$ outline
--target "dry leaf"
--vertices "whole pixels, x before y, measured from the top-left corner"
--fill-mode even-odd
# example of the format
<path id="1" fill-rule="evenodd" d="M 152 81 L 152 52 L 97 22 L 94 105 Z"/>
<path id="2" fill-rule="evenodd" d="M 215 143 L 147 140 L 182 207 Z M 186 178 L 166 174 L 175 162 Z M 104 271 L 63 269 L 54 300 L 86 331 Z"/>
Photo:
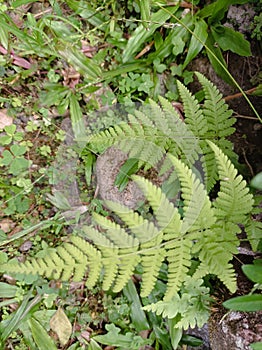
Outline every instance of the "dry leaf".
<path id="1" fill-rule="evenodd" d="M 3 219 L 0 223 L 0 229 L 4 231 L 6 233 L 10 232 L 14 227 L 15 227 L 16 223 L 10 219 L 6 218 L 8 219 Z"/>
<path id="2" fill-rule="evenodd" d="M 63 346 L 67 343 L 72 333 L 72 326 L 68 318 L 64 312 L 62 308 L 58 308 L 58 309 L 52 317 L 50 321 L 50 326 L 52 330 L 56 333 L 59 339 L 60 344 Z"/>
<path id="3" fill-rule="evenodd" d="M 7 115 L 7 109 L 4 109 L 0 110 L 0 131 L 2 128 L 3 130 L 5 126 L 8 126 L 12 124 L 13 122 L 13 118 Z"/>

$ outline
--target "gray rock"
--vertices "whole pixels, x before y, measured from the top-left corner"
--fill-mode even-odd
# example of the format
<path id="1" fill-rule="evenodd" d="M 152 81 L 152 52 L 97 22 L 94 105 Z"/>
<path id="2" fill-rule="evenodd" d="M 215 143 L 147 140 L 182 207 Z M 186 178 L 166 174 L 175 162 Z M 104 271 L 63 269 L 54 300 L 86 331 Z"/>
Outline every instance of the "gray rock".
<path id="1" fill-rule="evenodd" d="M 114 184 L 115 180 L 120 168 L 128 158 L 128 155 L 119 149 L 111 147 L 98 157 L 96 164 L 96 175 L 98 190 L 99 195 L 102 200 L 109 200 L 114 201 L 127 206 L 132 209 L 138 208 L 139 203 L 145 200 L 143 194 L 136 184 L 132 181 L 129 182 L 125 189 L 121 192 L 119 190 Z"/>

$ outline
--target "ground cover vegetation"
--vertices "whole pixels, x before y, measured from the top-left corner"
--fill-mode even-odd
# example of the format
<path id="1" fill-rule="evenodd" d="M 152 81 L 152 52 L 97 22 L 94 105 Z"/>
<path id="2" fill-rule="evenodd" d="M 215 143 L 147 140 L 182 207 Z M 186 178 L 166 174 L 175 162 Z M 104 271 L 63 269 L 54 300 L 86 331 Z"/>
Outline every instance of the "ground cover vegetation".
<path id="1" fill-rule="evenodd" d="M 18 0 L 0 2 L 0 129 L 0 185 L 1 205 L 0 256 L 1 270 L 0 294 L 1 300 L 0 343 L 1 349 L 176 349 L 183 346 L 198 346 L 202 341 L 184 333 L 189 327 L 202 326 L 208 321 L 212 305 L 222 287 L 229 297 L 237 291 L 236 273 L 232 261 L 242 241 L 248 241 L 254 253 L 261 251 L 261 225 L 257 220 L 260 198 L 256 189 L 261 190 L 261 175 L 244 180 L 246 173 L 228 137 L 233 134 L 236 120 L 216 87 L 200 73 L 188 70 L 188 65 L 199 55 L 206 56 L 216 73 L 229 84 L 236 85 L 249 104 L 257 121 L 262 120 L 245 93 L 228 71 L 224 53 L 229 50 L 241 56 L 251 56 L 250 38 L 259 39 L 261 2 L 240 0 L 194 1 L 62 1 L 37 1 Z M 97 195 L 95 166 L 97 159 L 111 147 L 116 147 L 128 156 L 117 172 L 115 184 L 123 194 L 131 180 L 139 187 L 143 198 L 134 208 L 111 200 L 103 201 Z M 226 308 L 251 311 L 261 310 L 261 260 L 256 259 L 253 265 L 244 265 L 243 270 L 255 285 L 250 294 L 224 302 Z M 223 24 L 230 5 L 252 3 L 257 14 L 249 38 Z M 199 92 L 190 93 L 190 83 L 197 78 L 201 85 Z M 251 93 L 260 94 L 259 78 Z M 73 191 L 76 185 L 78 189 L 77 196 Z M 70 127 L 63 127 L 68 119 Z M 258 349 L 261 344 L 254 344 L 253 348 Z"/>

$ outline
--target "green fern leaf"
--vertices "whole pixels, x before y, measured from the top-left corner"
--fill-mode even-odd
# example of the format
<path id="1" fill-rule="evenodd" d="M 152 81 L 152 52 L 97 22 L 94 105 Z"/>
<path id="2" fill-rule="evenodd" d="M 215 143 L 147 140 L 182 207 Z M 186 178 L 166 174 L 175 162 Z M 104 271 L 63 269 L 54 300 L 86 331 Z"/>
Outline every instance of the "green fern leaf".
<path id="1" fill-rule="evenodd" d="M 203 286 L 203 279 L 195 279 L 188 276 L 185 279 L 185 280 L 181 289 L 181 297 L 178 293 L 174 293 L 173 297 L 169 300 L 164 300 L 146 306 L 142 308 L 147 311 L 151 311 L 166 318 L 171 319 L 177 318 L 177 322 L 175 324 L 175 328 L 186 329 L 190 327 L 194 328 L 195 326 L 202 327 L 204 323 L 206 323 L 209 317 L 209 289 Z"/>
<path id="2" fill-rule="evenodd" d="M 113 288 L 113 292 L 117 293 L 121 291 L 126 285 L 130 279 L 137 265 L 140 263 L 141 259 L 140 255 L 134 253 L 132 248 L 128 249 L 122 249 L 120 250 L 119 259 L 120 263 L 119 264 L 118 275 L 115 281 Z"/>
<path id="3" fill-rule="evenodd" d="M 98 247 L 103 247 L 106 249 L 112 249 L 112 250 L 116 247 L 112 241 L 102 232 L 101 232 L 91 226 L 84 225 L 82 228 L 81 236 L 85 238 L 92 241 L 94 245 L 95 245 Z"/>
<path id="4" fill-rule="evenodd" d="M 233 255 L 238 253 L 237 247 L 239 243 L 236 235 L 239 231 L 238 225 L 224 222 L 223 227 L 215 226 L 214 227 L 201 233 L 201 239 L 199 239 L 192 250 L 193 254 L 199 251 L 198 255 L 201 262 L 194 275 L 195 278 L 201 278 L 208 274 L 215 274 L 228 288 L 232 292 L 236 290 L 236 278 L 234 270 L 232 266 L 229 262 L 232 258 Z"/>
<path id="5" fill-rule="evenodd" d="M 194 96 L 189 91 L 181 82 L 177 81 L 177 85 L 178 87 L 179 93 L 183 102 L 184 110 L 185 116 L 186 114 L 185 123 L 189 125 L 190 129 L 193 133 L 195 137 L 204 138 L 208 130 L 207 120 L 203 117 L 202 111 L 198 102 Z"/>
<path id="6" fill-rule="evenodd" d="M 97 282 L 98 278 L 99 279 L 102 267 L 102 260 L 100 251 L 95 248 L 95 247 L 85 240 L 80 237 L 76 236 L 71 236 L 71 242 L 78 247 L 80 251 L 87 256 L 87 262 L 86 266 L 81 262 L 83 267 L 86 271 L 88 268 L 88 278 L 86 284 L 87 288 L 93 288 Z M 67 263 L 71 260 L 67 259 L 69 260 L 65 260 Z"/>
<path id="7" fill-rule="evenodd" d="M 118 272 L 119 257 L 118 255 L 119 249 L 113 242 L 100 232 L 92 227 L 88 226 L 83 226 L 83 235 L 87 238 L 93 241 L 97 248 L 101 252 L 102 260 L 102 266 L 103 282 L 102 286 L 104 290 L 109 290 L 113 284 Z M 96 273 L 94 277 L 97 277 Z"/>
<path id="8" fill-rule="evenodd" d="M 261 242 L 262 236 L 262 223 L 251 219 L 252 218 L 249 218 L 245 227 L 246 232 L 252 248 L 254 252 L 258 251 L 260 240 Z"/>
<path id="9" fill-rule="evenodd" d="M 183 209 L 184 211 L 184 215 L 181 230 L 182 233 L 193 231 L 199 229 L 204 229 L 210 227 L 215 221 L 213 210 L 211 208 L 211 203 L 209 199 L 205 190 L 204 186 L 192 171 L 182 162 L 178 159 L 170 155 L 171 162 L 172 162 L 178 175 L 181 185 L 182 196 L 184 205 Z"/>
<path id="10" fill-rule="evenodd" d="M 150 246 L 154 246 L 158 248 L 153 249 L 148 248 L 148 244 L 142 245 L 141 249 L 145 248 L 142 252 L 141 263 L 143 270 L 143 275 L 141 287 L 141 297 L 146 297 L 150 294 L 154 287 L 159 273 L 160 268 L 165 257 L 165 249 L 159 247 L 161 241 L 159 237 L 154 241 L 155 245 L 151 240 Z"/>
<path id="11" fill-rule="evenodd" d="M 164 118 L 171 132 L 168 134 L 172 142 L 170 144 L 168 150 L 169 153 L 175 156 L 180 156 L 183 161 L 189 166 L 192 166 L 199 157 L 199 154 L 201 154 L 201 150 L 198 137 L 192 131 L 181 118 L 177 113 L 172 104 L 165 99 L 161 97 L 159 97 L 164 114 Z"/>
<path id="12" fill-rule="evenodd" d="M 107 250 L 106 252 L 103 252 L 103 259 L 102 280 L 102 286 L 103 290 L 108 291 L 113 285 L 115 280 L 118 273 L 118 271 L 119 259 L 116 251 L 112 252 Z"/>
<path id="13" fill-rule="evenodd" d="M 203 107 L 203 113 L 207 122 L 208 132 L 205 130 L 204 138 L 211 140 L 215 140 L 219 138 L 224 138 L 232 134 L 236 130 L 231 126 L 236 122 L 236 118 L 232 118 L 232 111 L 228 109 L 228 106 L 223 99 L 222 95 L 216 87 L 204 76 L 200 72 L 195 72 L 195 73 L 203 88 L 205 95 L 205 99 Z"/>
<path id="14" fill-rule="evenodd" d="M 190 239 L 185 238 L 185 239 L 181 238 L 180 240 L 176 240 L 168 242 L 165 246 L 167 252 L 168 268 L 168 276 L 167 289 L 165 293 L 164 300 L 167 301 L 173 298 L 174 294 L 177 293 L 183 282 L 188 272 L 191 265 L 191 251 L 192 243 Z"/>
<path id="15" fill-rule="evenodd" d="M 164 232 L 169 229 L 170 231 L 171 223 L 176 222 L 180 220 L 180 216 L 177 209 L 167 198 L 165 194 L 162 192 L 160 188 L 152 184 L 150 181 L 139 176 L 133 175 L 132 178 L 144 193 L 148 201 L 154 212 L 155 219 L 160 230 L 164 230 Z M 174 236 L 171 237 L 174 238 Z"/>
<path id="16" fill-rule="evenodd" d="M 94 214 L 92 216 L 96 223 L 102 227 L 105 231 L 103 233 L 109 240 L 113 242 L 113 244 L 119 248 L 127 248 L 132 247 L 134 252 L 136 246 L 137 248 L 139 244 L 139 240 L 126 232 L 127 231 L 120 226 L 120 225 L 115 223 L 108 219 L 103 216 L 96 213 L 92 213 Z M 106 201 L 105 204 L 112 210 L 110 206 L 110 201 Z M 111 203 L 115 204 L 115 202 L 111 202 Z"/>
<path id="17" fill-rule="evenodd" d="M 208 143 L 213 151 L 214 151 L 219 173 L 220 185 L 220 190 L 217 198 L 214 204 L 215 208 L 215 214 L 217 218 L 235 223 L 244 223 L 246 219 L 246 215 L 250 213 L 253 205 L 253 198 L 248 189 L 246 185 L 246 181 L 244 181 L 241 175 L 237 175 L 237 171 L 226 155 L 214 144 L 209 140 Z"/>
<path id="18" fill-rule="evenodd" d="M 108 208 L 116 213 L 124 222 L 128 227 L 132 234 L 138 239 L 140 243 L 146 242 L 157 236 L 159 234 L 159 230 L 153 223 L 148 220 L 144 219 L 141 215 L 125 206 L 115 202 L 109 201 L 105 201 Z"/>

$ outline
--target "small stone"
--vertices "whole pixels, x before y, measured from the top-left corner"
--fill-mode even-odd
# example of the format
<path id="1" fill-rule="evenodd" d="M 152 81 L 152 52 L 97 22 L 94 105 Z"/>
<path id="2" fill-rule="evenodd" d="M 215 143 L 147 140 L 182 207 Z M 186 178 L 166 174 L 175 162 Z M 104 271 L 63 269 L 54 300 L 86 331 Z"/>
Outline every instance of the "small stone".
<path id="1" fill-rule="evenodd" d="M 32 242 L 29 240 L 25 241 L 19 248 L 19 249 L 21 252 L 25 252 L 30 250 L 32 246 Z"/>

